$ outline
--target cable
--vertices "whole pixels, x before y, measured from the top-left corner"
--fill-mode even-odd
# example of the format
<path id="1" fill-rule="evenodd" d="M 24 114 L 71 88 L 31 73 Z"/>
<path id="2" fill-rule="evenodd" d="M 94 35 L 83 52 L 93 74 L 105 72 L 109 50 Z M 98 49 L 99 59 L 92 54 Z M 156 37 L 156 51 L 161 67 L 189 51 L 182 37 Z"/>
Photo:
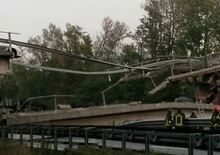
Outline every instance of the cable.
<path id="1" fill-rule="evenodd" d="M 14 62 L 12 62 L 13 65 L 17 65 L 30 68 L 36 69 L 40 69 L 50 71 L 58 72 L 69 73 L 73 74 L 88 75 L 110 75 L 115 74 L 126 73 L 130 72 L 129 69 L 124 69 L 112 71 L 105 71 L 101 72 L 103 71 L 97 72 L 88 72 L 80 71 L 72 70 L 57 68 L 43 66 L 33 65 L 25 64 Z"/>
<path id="2" fill-rule="evenodd" d="M 23 47 L 36 49 L 41 50 L 47 52 L 53 53 L 65 56 L 71 57 L 76 59 L 88 61 L 97 63 L 104 64 L 108 65 L 121 67 L 130 69 L 145 70 L 154 70 L 150 68 L 138 67 L 133 67 L 125 65 L 119 64 L 114 63 L 105 61 L 92 58 L 85 57 L 73 54 L 73 53 L 68 52 L 64 52 L 62 51 L 49 48 L 38 45 L 33 44 L 29 43 L 28 43 L 12 40 L 0 38 L 0 42 L 3 43 L 7 44 L 11 44 Z"/>

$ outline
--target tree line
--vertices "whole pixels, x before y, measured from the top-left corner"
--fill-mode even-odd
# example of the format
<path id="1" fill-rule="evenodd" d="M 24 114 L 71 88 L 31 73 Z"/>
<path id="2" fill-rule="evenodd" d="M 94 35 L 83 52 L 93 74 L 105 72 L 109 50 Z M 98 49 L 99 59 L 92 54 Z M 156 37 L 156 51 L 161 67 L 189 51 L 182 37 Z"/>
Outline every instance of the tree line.
<path id="1" fill-rule="evenodd" d="M 172 55 L 172 54 L 184 56 L 188 55 L 197 56 L 202 56 L 219 51 L 220 47 L 220 0 L 146 0 L 141 9 L 144 9 L 144 14 L 138 26 L 134 32 L 130 31 L 128 26 L 124 23 L 119 21 L 114 21 L 109 17 L 104 18 L 102 25 L 102 29 L 94 39 L 78 25 L 66 24 L 65 29 L 62 29 L 51 23 L 48 27 L 42 30 L 42 34 L 29 39 L 28 42 L 76 54 L 82 56 L 123 64 L 132 64 L 139 63 L 147 59 L 155 58 L 160 55 Z M 1 81 L 1 98 L 15 98 L 20 100 L 24 100 L 29 97 L 56 94 L 71 94 L 77 96 L 72 102 L 73 106 L 90 106 L 102 104 L 102 98 L 100 92 L 115 82 L 124 75 L 118 75 L 112 76 L 110 82 L 107 76 L 86 76 L 52 72 L 30 69 L 17 66 L 13 66 L 13 74 L 5 76 Z M 126 103 L 130 101 L 142 101 L 146 103 L 165 101 L 173 101 L 179 94 L 181 88 L 179 84 L 174 84 L 165 90 L 160 92 L 152 96 L 147 95 L 147 92 L 154 87 L 149 79 L 141 79 L 122 83 L 108 92 L 106 95 L 107 103 Z M 86 71 L 96 71 L 112 69 L 112 67 L 74 59 L 58 55 L 30 49 L 20 48 L 22 57 L 19 61 L 23 63 Z M 158 81 L 164 77 L 156 77 Z"/>

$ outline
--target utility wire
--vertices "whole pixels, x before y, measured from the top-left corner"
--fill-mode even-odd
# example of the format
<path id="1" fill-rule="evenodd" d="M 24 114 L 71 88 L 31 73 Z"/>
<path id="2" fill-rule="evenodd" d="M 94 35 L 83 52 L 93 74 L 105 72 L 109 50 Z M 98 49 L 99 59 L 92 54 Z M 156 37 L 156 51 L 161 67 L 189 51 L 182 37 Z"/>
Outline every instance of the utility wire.
<path id="1" fill-rule="evenodd" d="M 25 64 L 14 62 L 10 62 L 14 65 L 22 66 L 24 67 L 36 69 L 42 70 L 40 69 L 44 70 L 56 72 L 70 73 L 73 74 L 88 75 L 110 75 L 114 74 L 127 73 L 131 71 L 128 69 L 124 69 L 112 71 L 108 71 L 92 72 L 87 72 L 81 71 L 71 70 L 67 69 L 57 68 L 42 66 L 35 65 Z"/>
<path id="2" fill-rule="evenodd" d="M 98 63 L 108 65 L 121 67 L 130 69 L 145 70 L 154 70 L 150 68 L 140 67 L 133 67 L 125 65 L 119 64 L 114 63 L 105 61 L 92 58 L 86 57 L 81 56 L 73 54 L 74 53 L 60 51 L 60 50 L 53 49 L 42 46 L 29 43 L 22 42 L 18 41 L 12 40 L 1 38 L 0 37 L 0 42 L 3 43 L 7 44 L 11 44 L 23 47 L 36 49 L 39 50 L 43 51 L 57 54 L 61 55 L 66 56 L 77 59 L 82 60 Z"/>

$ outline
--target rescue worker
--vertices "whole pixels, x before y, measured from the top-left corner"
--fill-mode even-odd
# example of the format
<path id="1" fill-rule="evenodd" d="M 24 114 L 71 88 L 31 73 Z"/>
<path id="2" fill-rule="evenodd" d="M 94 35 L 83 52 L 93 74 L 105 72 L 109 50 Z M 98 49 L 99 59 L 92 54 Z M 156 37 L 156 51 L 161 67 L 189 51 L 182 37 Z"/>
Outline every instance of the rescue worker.
<path id="1" fill-rule="evenodd" d="M 195 113 L 196 112 L 192 112 L 189 118 L 197 118 L 197 117 Z"/>
<path id="2" fill-rule="evenodd" d="M 174 125 L 177 127 L 182 127 L 184 124 L 185 118 L 185 114 L 183 113 L 182 112 L 179 108 L 176 113 L 174 115 Z"/>
<path id="3" fill-rule="evenodd" d="M 219 113 L 215 108 L 211 118 L 211 124 L 213 127 L 217 127 L 218 126 L 219 118 Z"/>
<path id="4" fill-rule="evenodd" d="M 169 108 L 166 116 L 165 119 L 165 126 L 168 127 L 172 127 L 173 123 L 172 116 L 172 112 Z"/>

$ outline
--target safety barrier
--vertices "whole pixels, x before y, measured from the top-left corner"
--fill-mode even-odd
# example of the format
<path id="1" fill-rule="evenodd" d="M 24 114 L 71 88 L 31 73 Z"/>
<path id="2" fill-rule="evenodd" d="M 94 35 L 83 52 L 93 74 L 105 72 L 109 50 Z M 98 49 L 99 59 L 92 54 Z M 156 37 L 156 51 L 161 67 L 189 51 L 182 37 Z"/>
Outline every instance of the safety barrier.
<path id="1" fill-rule="evenodd" d="M 188 148 L 188 155 L 193 155 L 194 149 L 202 149 L 206 144 L 208 155 L 212 155 L 214 150 L 219 147 L 216 140 L 219 139 L 218 135 L 212 133 L 208 133 L 201 135 L 198 133 L 190 133 L 162 131 L 151 130 L 146 131 L 112 127 L 88 126 L 2 126 L 0 129 L 1 137 L 1 141 L 16 141 L 22 144 L 25 143 L 31 148 L 35 148 L 35 147 L 43 149 L 46 148 L 57 150 L 74 149 L 76 146 L 83 145 L 87 146 L 92 145 L 96 145 L 103 148 L 108 147 L 120 149 L 123 151 L 130 150 L 143 151 L 149 153 L 152 145 L 164 146 L 171 147 L 177 147 Z M 198 140 L 198 135 L 200 135 L 200 139 L 204 139 L 204 143 L 201 143 L 201 140 Z M 143 147 L 138 147 L 140 143 Z M 198 144 L 200 141 L 200 147 Z M 129 147 L 127 145 L 131 145 Z"/>

